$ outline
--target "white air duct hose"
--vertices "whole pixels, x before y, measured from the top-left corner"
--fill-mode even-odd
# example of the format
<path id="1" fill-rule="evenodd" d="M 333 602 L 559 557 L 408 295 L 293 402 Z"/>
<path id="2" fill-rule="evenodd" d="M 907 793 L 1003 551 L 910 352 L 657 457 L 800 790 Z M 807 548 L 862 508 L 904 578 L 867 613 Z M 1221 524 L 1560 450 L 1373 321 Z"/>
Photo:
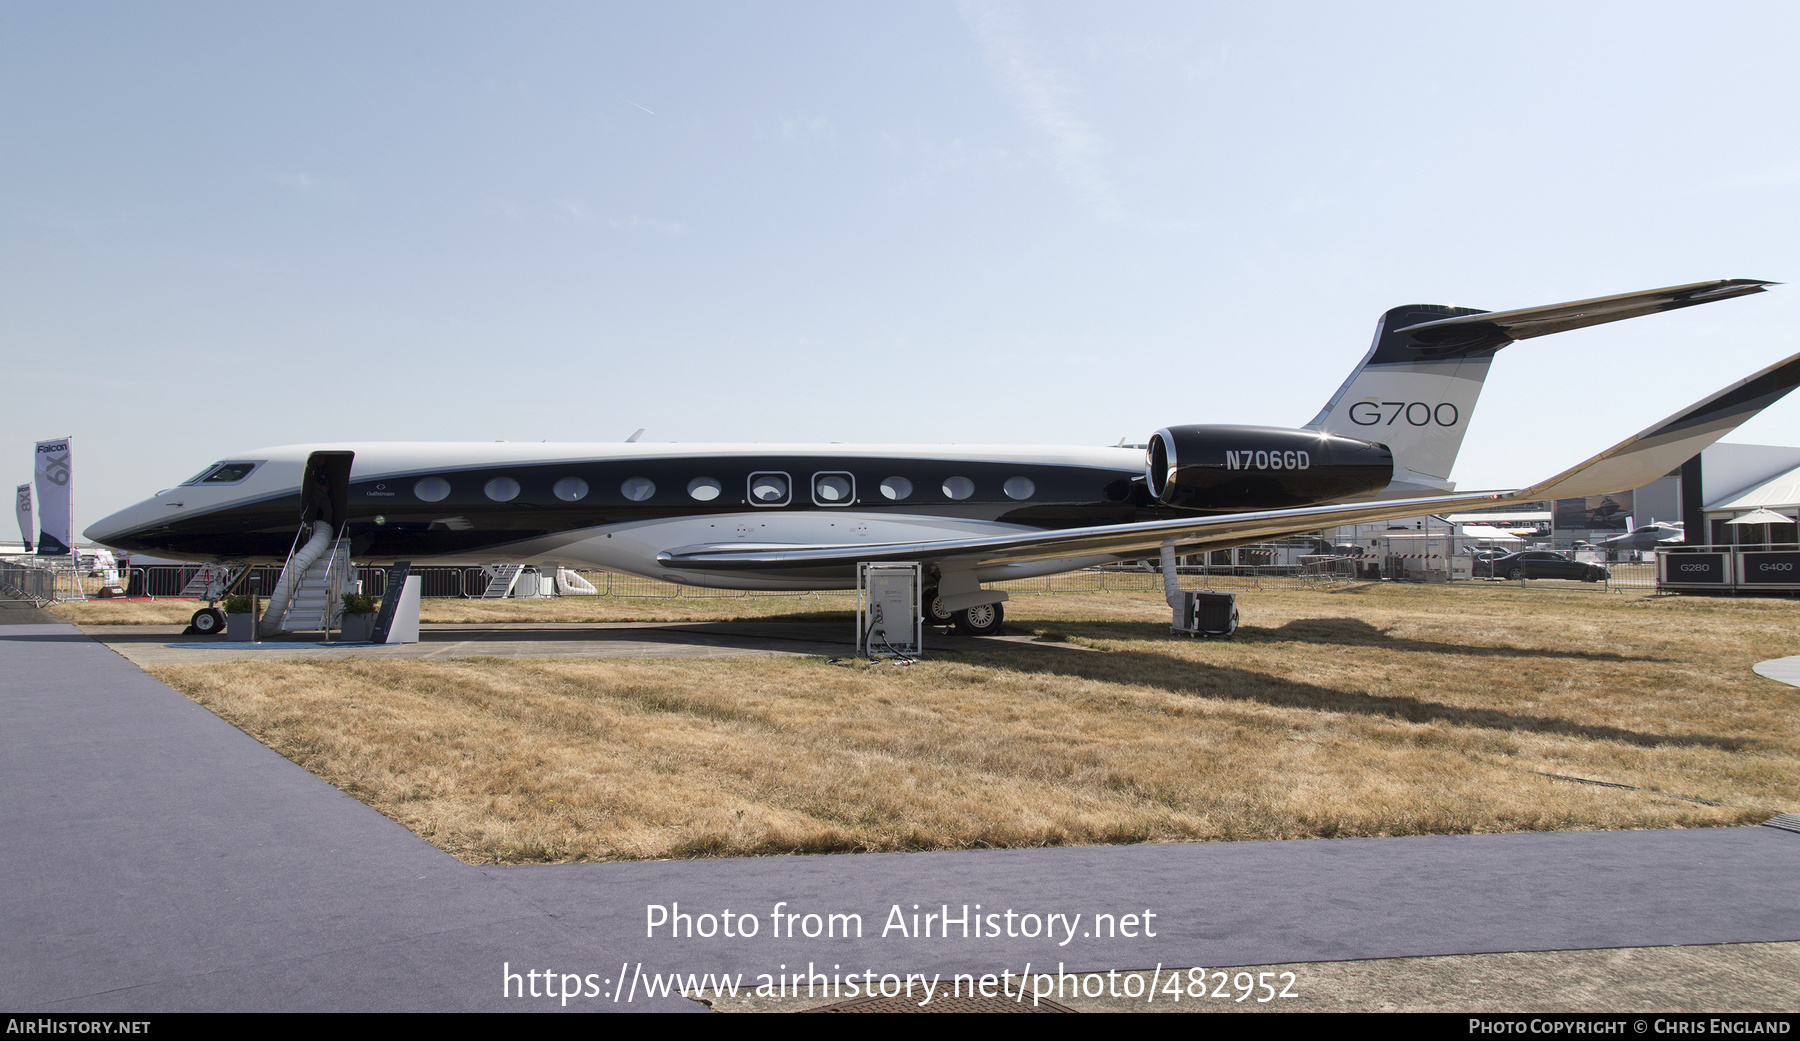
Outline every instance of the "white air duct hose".
<path id="1" fill-rule="evenodd" d="M 330 549 L 333 538 L 333 524 L 320 520 L 313 522 L 313 536 L 285 565 L 257 626 L 258 634 L 265 636 L 277 634 L 292 591 L 300 586 L 308 569 L 325 553 Z"/>
<path id="2" fill-rule="evenodd" d="M 1179 588 L 1175 550 L 1173 544 L 1164 544 L 1161 548 L 1161 567 L 1165 589 L 1165 597 L 1168 604 L 1172 609 L 1179 611 L 1182 605 L 1182 593 Z"/>

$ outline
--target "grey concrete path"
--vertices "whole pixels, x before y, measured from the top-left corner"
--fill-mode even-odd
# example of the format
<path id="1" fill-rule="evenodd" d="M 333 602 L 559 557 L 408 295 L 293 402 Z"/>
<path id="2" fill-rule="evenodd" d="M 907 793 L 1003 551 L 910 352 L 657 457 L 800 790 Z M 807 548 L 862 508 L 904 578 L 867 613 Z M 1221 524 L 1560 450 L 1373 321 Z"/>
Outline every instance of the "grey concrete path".
<path id="1" fill-rule="evenodd" d="M 562 989 L 565 974 L 583 983 L 568 1009 L 696 1009 L 677 997 L 646 997 L 646 975 L 723 973 L 840 972 L 1008 973 L 1162 966 L 1265 964 L 1484 952 L 1800 940 L 1800 835 L 1764 828 L 1204 844 L 490 868 L 465 866 L 258 744 L 68 625 L 35 621 L 0 628 L 0 1008 L 18 1011 L 240 1009 L 555 1009 L 559 998 L 502 996 L 510 967 L 518 990 Z M 966 937 L 922 916 L 967 905 L 978 929 L 992 913 L 998 935 Z M 701 936 L 645 935 L 652 904 L 692 916 Z M 862 938 L 803 934 L 833 913 L 860 916 Z M 755 916 L 756 936 L 723 936 L 723 911 Z M 1029 935 L 1058 914 L 1055 939 Z M 1095 936 L 1096 914 L 1110 914 L 1111 936 Z"/>
<path id="2" fill-rule="evenodd" d="M 1768 660 L 1756 663 L 1752 668 L 1756 674 L 1790 685 L 1800 687 L 1800 655 Z"/>

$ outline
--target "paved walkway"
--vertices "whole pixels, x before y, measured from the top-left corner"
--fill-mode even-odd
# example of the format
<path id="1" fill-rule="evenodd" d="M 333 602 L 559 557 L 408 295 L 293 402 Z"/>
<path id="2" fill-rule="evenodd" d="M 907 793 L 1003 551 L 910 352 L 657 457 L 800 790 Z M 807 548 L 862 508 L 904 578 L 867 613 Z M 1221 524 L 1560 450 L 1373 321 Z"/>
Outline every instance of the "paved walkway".
<path id="1" fill-rule="evenodd" d="M 1754 672 L 1765 677 L 1794 686 L 1800 687 L 1800 656 L 1791 656 L 1759 662 L 1752 666 Z"/>
<path id="2" fill-rule="evenodd" d="M 647 997 L 641 973 L 771 972 L 1008 972 L 1166 966 L 1258 964 L 1481 952 L 1800 940 L 1800 834 L 1760 828 L 1293 841 L 485 868 L 466 866 L 256 743 L 72 627 L 35 614 L 0 629 L 0 1005 L 15 1011 L 558 1009 L 558 999 L 503 996 L 505 966 L 520 974 L 515 987 L 544 987 L 531 971 L 593 978 L 594 995 L 570 999 L 568 1009 L 696 1009 L 678 997 Z M 758 915 L 756 937 L 645 937 L 650 904 L 678 913 Z M 917 913 L 996 914 L 996 937 L 882 934 L 896 906 L 912 934 Z M 863 938 L 793 936 L 833 913 L 861 915 Z M 1051 915 L 1079 916 L 1071 939 L 1061 918 L 1055 939 L 1017 935 Z M 1109 914 L 1115 936 L 1094 936 L 1095 914 Z M 622 964 L 631 983 L 615 994 Z"/>

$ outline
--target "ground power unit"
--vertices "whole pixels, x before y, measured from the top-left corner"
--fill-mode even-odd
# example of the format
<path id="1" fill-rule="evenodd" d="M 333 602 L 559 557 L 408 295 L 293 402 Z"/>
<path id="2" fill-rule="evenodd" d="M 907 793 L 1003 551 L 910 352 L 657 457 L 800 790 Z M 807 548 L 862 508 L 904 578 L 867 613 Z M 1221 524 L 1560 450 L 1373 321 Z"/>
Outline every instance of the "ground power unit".
<path id="1" fill-rule="evenodd" d="M 1235 600 L 1235 594 L 1203 591 L 1188 591 L 1180 594 L 1180 601 L 1175 614 L 1175 621 L 1171 628 L 1171 633 L 1230 639 L 1238 626 L 1238 613 Z"/>

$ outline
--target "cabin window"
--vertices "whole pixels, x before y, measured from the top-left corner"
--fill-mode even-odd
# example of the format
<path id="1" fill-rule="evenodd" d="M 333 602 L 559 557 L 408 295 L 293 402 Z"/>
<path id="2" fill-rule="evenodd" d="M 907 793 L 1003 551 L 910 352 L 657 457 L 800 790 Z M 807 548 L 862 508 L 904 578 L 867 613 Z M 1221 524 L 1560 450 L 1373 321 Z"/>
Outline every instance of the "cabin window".
<path id="1" fill-rule="evenodd" d="M 816 504 L 824 506 L 841 506 L 850 504 L 854 498 L 854 477 L 848 473 L 842 472 L 824 472 L 813 475 L 813 499 Z"/>
<path id="2" fill-rule="evenodd" d="M 784 472 L 760 472 L 751 474 L 748 481 L 749 499 L 753 505 L 769 507 L 786 505 L 790 499 L 791 487 L 789 476 Z"/>
<path id="3" fill-rule="evenodd" d="M 443 500 L 450 494 L 451 487 L 448 481 L 440 477 L 428 477 L 417 482 L 413 489 L 415 496 L 419 499 L 426 502 L 435 502 Z"/>
<path id="4" fill-rule="evenodd" d="M 948 498 L 955 500 L 966 500 L 974 494 L 974 484 L 969 478 L 958 476 L 946 478 L 942 485 L 942 492 Z"/>
<path id="5" fill-rule="evenodd" d="M 552 488 L 553 494 L 560 500 L 570 502 L 577 501 L 583 498 L 588 494 L 590 489 L 588 484 L 585 480 L 575 477 L 567 477 L 557 481 Z"/>
<path id="6" fill-rule="evenodd" d="M 694 499 L 700 501 L 710 501 L 716 499 L 721 493 L 722 487 L 719 481 L 709 477 L 699 477 L 690 481 L 687 486 L 687 493 Z"/>
<path id="7" fill-rule="evenodd" d="M 913 485 L 911 481 L 902 477 L 891 477 L 882 481 L 880 485 L 881 492 L 885 498 L 898 501 L 909 498 L 913 492 Z"/>
<path id="8" fill-rule="evenodd" d="M 491 500 L 501 502 L 510 501 L 518 496 L 520 492 L 520 485 L 516 480 L 509 477 L 498 477 L 487 482 L 484 487 L 484 494 Z"/>
<path id="9" fill-rule="evenodd" d="M 1023 476 L 1015 476 L 1006 480 L 1003 485 L 1003 491 L 1010 498 L 1016 500 L 1023 500 L 1030 499 L 1035 493 L 1035 483 L 1030 479 Z"/>
<path id="10" fill-rule="evenodd" d="M 633 477 L 621 483 L 621 493 L 630 501 L 645 501 L 655 494 L 655 483 L 649 479 L 644 477 Z"/>

